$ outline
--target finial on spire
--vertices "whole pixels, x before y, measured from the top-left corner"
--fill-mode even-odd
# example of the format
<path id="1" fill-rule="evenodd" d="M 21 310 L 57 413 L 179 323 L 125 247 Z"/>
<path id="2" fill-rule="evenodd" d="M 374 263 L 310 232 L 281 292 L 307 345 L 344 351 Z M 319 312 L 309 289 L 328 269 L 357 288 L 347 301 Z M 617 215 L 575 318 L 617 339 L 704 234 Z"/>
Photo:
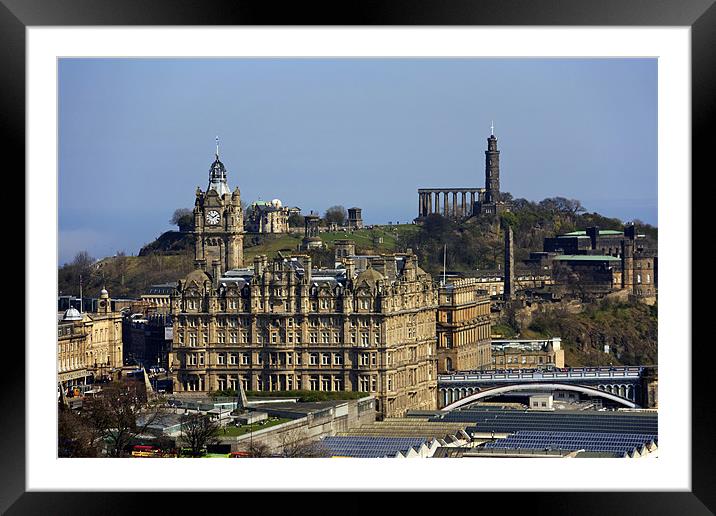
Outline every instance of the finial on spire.
<path id="1" fill-rule="evenodd" d="M 491 121 L 491 136 L 494 136 L 494 121 Z"/>
<path id="2" fill-rule="evenodd" d="M 219 156 L 219 138 L 220 137 L 216 136 L 216 156 L 217 160 Z"/>

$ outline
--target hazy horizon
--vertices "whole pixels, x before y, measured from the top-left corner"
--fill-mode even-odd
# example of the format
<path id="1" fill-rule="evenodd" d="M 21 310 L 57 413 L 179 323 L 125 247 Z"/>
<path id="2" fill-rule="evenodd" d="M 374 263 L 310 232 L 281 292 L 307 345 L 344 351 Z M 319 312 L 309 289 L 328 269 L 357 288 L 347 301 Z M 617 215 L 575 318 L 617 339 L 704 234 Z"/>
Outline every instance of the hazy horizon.
<path id="1" fill-rule="evenodd" d="M 77 59 L 59 62 L 59 264 L 66 263 L 82 249 L 99 258 L 121 250 L 131 255 L 172 227 L 168 222 L 175 208 L 193 208 L 195 187 L 206 188 L 217 134 L 231 189 L 239 185 L 245 203 L 280 198 L 284 204 L 321 212 L 335 204 L 361 207 L 366 224 L 409 222 L 417 215 L 418 187 L 484 187 L 484 153 L 492 119 L 501 152 L 501 190 L 534 201 L 557 196 L 578 199 L 589 212 L 657 225 L 657 59 Z"/>

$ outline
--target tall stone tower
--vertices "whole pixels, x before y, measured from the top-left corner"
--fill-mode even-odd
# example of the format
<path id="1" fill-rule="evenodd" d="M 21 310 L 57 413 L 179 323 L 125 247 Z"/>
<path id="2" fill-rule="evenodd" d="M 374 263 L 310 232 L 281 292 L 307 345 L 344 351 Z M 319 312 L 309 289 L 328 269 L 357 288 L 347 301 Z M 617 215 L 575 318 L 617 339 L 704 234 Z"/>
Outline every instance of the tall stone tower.
<path id="1" fill-rule="evenodd" d="M 511 226 L 506 222 L 503 224 L 504 236 L 504 300 L 508 301 L 514 298 L 515 289 L 514 274 L 514 248 L 513 231 Z"/>
<path id="2" fill-rule="evenodd" d="M 486 159 L 485 168 L 485 196 L 484 201 L 487 203 L 494 203 L 498 201 L 500 188 L 499 181 L 499 156 L 500 152 L 497 148 L 497 140 L 494 134 L 494 127 L 488 140 L 488 148 L 485 152 Z"/>
<path id="3" fill-rule="evenodd" d="M 243 215 L 241 207 L 240 191 L 237 186 L 232 194 L 228 185 L 226 168 L 219 158 L 219 147 L 217 138 L 215 160 L 210 166 L 208 187 L 205 193 L 197 186 L 194 213 L 195 260 L 196 266 L 215 275 L 243 265 Z"/>
<path id="4" fill-rule="evenodd" d="M 621 243 L 622 288 L 627 289 L 630 293 L 634 293 L 634 252 L 636 236 L 636 229 L 633 224 L 625 226 L 624 231 L 624 238 Z"/>

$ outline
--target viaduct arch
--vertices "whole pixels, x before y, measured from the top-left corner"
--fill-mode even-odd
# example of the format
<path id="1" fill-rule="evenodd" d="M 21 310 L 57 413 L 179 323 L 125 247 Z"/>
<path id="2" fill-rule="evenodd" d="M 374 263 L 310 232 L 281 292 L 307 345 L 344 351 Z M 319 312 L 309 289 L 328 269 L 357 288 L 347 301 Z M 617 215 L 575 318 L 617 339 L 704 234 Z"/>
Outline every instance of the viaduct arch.
<path id="1" fill-rule="evenodd" d="M 595 388 L 577 385 L 573 385 L 558 383 L 530 383 L 528 384 L 516 384 L 489 388 L 463 398 L 449 404 L 442 408 L 441 411 L 449 411 L 482 399 L 509 392 L 527 390 L 525 391 L 544 390 L 563 390 L 579 392 L 585 394 L 604 398 L 621 404 L 630 408 L 638 408 L 636 403 L 606 391 Z"/>

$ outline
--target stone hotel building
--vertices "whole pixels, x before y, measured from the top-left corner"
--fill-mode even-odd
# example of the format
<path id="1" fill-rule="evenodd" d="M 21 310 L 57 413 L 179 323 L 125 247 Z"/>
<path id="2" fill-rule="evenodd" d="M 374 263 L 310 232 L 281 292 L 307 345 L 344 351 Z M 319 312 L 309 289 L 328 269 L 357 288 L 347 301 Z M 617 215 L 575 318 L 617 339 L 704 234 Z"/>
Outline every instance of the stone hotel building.
<path id="1" fill-rule="evenodd" d="M 309 256 L 279 257 L 270 262 L 265 256 L 256 257 L 253 269 L 233 269 L 217 280 L 198 268 L 180 282 L 172 304 L 175 327 L 172 360 L 176 392 L 187 391 L 207 392 L 238 387 L 239 381 L 245 390 L 279 391 L 300 389 L 324 391 L 358 391 L 374 394 L 378 411 L 386 417 L 403 415 L 407 409 L 436 409 L 437 360 L 435 334 L 437 295 L 430 276 L 421 270 L 412 254 L 375 256 L 365 270 L 357 271 L 349 257 L 340 269 L 313 269 Z"/>
<path id="2" fill-rule="evenodd" d="M 289 390 L 358 391 L 374 394 L 378 412 L 385 417 L 403 415 L 409 409 L 435 409 L 437 405 L 437 358 L 435 341 L 437 292 L 430 276 L 419 268 L 413 252 L 365 257 L 358 261 L 347 255 L 336 269 L 315 269 L 308 255 L 278 256 L 271 260 L 264 256 L 255 257 L 251 268 L 242 267 L 242 254 L 237 248 L 243 239 L 238 187 L 232 194 L 226 183 L 226 170 L 219 160 L 217 148 L 216 159 L 210 169 L 210 182 L 206 194 L 198 188 L 195 209 L 195 260 L 197 268 L 180 281 L 171 301 L 174 331 L 171 359 L 175 392 L 205 392 L 242 387 L 246 390 L 279 391 Z"/>

